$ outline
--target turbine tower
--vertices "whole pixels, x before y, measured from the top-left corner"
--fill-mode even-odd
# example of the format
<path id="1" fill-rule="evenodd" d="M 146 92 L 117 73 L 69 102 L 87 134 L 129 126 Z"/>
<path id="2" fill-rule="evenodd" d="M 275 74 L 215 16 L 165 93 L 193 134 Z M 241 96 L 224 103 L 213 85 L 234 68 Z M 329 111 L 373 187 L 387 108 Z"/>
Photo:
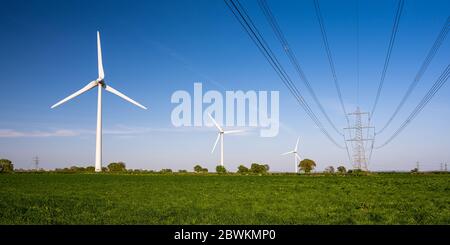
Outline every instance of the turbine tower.
<path id="1" fill-rule="evenodd" d="M 225 131 L 209 113 L 208 115 L 218 130 L 218 135 L 213 147 L 211 153 L 213 153 L 218 143 L 218 142 L 220 138 L 221 144 L 221 150 L 220 165 L 223 166 L 224 166 L 224 134 L 229 134 L 242 132 L 245 130 L 229 130 Z"/>
<path id="2" fill-rule="evenodd" d="M 104 89 L 109 92 L 114 94 L 131 103 L 143 109 L 147 109 L 146 107 L 133 100 L 110 86 L 106 84 L 104 78 L 105 76 L 103 68 L 102 57 L 101 45 L 100 38 L 100 34 L 97 30 L 97 44 L 98 66 L 98 78 L 91 82 L 81 89 L 60 101 L 52 106 L 51 107 L 52 109 L 82 94 L 96 87 L 98 88 L 97 109 L 97 118 L 96 141 L 96 146 L 95 169 L 96 172 L 100 172 L 102 169 L 102 90 Z"/>
<path id="3" fill-rule="evenodd" d="M 300 159 L 301 161 L 300 155 L 299 157 L 298 151 L 299 137 L 298 137 L 295 147 L 293 151 L 285 152 L 287 153 L 283 153 L 280 155 L 284 155 L 293 154 L 294 156 L 294 165 L 295 173 L 298 173 L 298 163 Z"/>

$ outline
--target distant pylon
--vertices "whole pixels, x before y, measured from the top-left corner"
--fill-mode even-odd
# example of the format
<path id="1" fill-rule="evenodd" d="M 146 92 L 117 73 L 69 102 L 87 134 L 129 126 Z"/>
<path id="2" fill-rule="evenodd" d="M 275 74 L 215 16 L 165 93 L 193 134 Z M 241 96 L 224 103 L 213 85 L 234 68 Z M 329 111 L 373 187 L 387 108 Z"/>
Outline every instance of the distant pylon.
<path id="1" fill-rule="evenodd" d="M 35 170 L 38 170 L 39 168 L 39 157 L 37 156 L 36 155 L 33 159 L 35 166 Z"/>
<path id="2" fill-rule="evenodd" d="M 420 168 L 419 167 L 419 161 L 416 162 L 416 168 L 418 172 Z"/>
<path id="3" fill-rule="evenodd" d="M 344 128 L 344 136 L 346 130 L 348 133 L 348 140 L 346 135 L 346 141 L 350 142 L 353 152 L 353 168 L 368 171 L 368 161 L 366 155 L 367 148 L 365 143 L 369 142 L 373 143 L 373 137 L 370 137 L 372 129 L 374 133 L 374 127 L 370 127 L 369 113 L 365 112 L 361 112 L 359 107 L 357 107 L 355 112 L 348 113 L 349 116 L 354 116 L 354 126 L 346 128 Z M 363 117 L 363 116 L 365 116 L 365 121 Z"/>

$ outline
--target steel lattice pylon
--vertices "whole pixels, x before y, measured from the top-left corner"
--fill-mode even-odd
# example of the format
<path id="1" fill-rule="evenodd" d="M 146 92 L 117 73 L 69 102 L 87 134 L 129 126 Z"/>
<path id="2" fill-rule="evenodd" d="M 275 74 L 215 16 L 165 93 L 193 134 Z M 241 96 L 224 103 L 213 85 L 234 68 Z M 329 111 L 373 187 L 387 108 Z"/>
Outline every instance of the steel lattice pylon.
<path id="1" fill-rule="evenodd" d="M 344 128 L 344 132 L 348 132 L 348 134 L 344 134 L 346 138 L 345 140 L 350 143 L 352 147 L 353 157 L 353 165 L 354 169 L 358 169 L 366 171 L 368 170 L 368 160 L 366 156 L 368 146 L 367 144 L 368 142 L 373 143 L 373 137 L 371 137 L 371 133 L 374 132 L 374 127 L 370 127 L 370 117 L 368 112 L 362 112 L 358 106 L 355 112 L 348 113 L 349 116 L 354 116 L 354 123 L 352 127 Z"/>

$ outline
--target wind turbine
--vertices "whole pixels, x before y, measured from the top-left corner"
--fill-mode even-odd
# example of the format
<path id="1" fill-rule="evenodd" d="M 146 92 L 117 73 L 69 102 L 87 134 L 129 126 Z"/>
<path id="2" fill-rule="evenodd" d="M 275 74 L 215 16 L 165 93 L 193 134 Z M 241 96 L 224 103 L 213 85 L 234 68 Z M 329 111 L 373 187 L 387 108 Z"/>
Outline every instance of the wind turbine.
<path id="1" fill-rule="evenodd" d="M 229 134 L 242 132 L 245 130 L 231 130 L 225 131 L 209 113 L 208 114 L 209 116 L 212 121 L 218 130 L 219 130 L 217 138 L 212 149 L 211 153 L 213 153 L 218 143 L 218 142 L 220 138 L 221 144 L 221 152 L 220 165 L 223 166 L 224 166 L 224 134 Z"/>
<path id="2" fill-rule="evenodd" d="M 294 149 L 295 150 L 291 151 L 281 154 L 282 155 L 294 154 L 294 160 L 295 172 L 298 173 L 298 161 L 301 159 L 298 153 L 298 148 L 299 138 L 298 138 Z"/>
<path id="3" fill-rule="evenodd" d="M 96 147 L 95 170 L 96 172 L 100 172 L 102 169 L 102 90 L 104 89 L 109 92 L 114 94 L 135 105 L 143 109 L 147 109 L 146 107 L 133 100 L 110 86 L 105 83 L 104 77 L 104 73 L 102 61 L 102 55 L 100 39 L 100 34 L 97 30 L 97 43 L 98 65 L 98 78 L 95 80 L 89 83 L 81 89 L 60 101 L 52 106 L 51 107 L 52 109 L 96 87 L 98 88 L 97 113 L 97 118 L 96 141 Z"/>

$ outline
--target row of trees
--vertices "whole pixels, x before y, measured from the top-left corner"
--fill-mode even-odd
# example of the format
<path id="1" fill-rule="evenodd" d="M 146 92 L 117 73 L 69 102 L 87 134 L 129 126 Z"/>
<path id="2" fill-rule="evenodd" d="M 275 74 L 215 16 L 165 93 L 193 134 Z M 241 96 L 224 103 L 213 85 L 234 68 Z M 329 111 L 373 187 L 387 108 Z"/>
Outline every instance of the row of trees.
<path id="1" fill-rule="evenodd" d="M 91 172 L 95 172 L 95 167 L 93 166 L 82 167 L 76 166 L 72 166 L 68 168 L 57 168 L 56 167 L 55 172 L 76 173 L 83 173 L 83 172 L 87 173 Z M 123 172 L 127 171 L 125 162 L 114 162 L 109 164 L 108 163 L 107 167 L 102 167 L 102 172 Z"/>
<path id="2" fill-rule="evenodd" d="M 237 173 L 242 174 L 265 174 L 270 170 L 269 165 L 265 164 L 252 163 L 250 168 L 243 165 L 240 165 L 237 170 Z M 102 170 L 104 172 L 122 172 L 145 173 L 155 173 L 151 170 L 127 170 L 125 162 L 111 162 L 107 167 L 103 167 Z M 305 159 L 300 161 L 298 166 L 300 170 L 306 173 L 310 173 L 316 167 L 316 163 L 310 159 Z M 95 172 L 95 166 L 81 167 L 73 166 L 69 168 L 59 169 L 55 169 L 56 172 Z M 10 160 L 6 159 L 0 159 L 0 173 L 6 173 L 14 171 L 14 165 Z M 342 174 L 349 173 L 353 173 L 357 170 L 349 170 L 348 173 L 344 166 L 340 166 L 335 169 L 333 166 L 326 167 L 324 172 L 328 174 L 332 174 L 337 173 Z M 208 173 L 208 169 L 198 164 L 194 166 L 194 173 Z M 216 167 L 216 172 L 219 174 L 225 174 L 228 172 L 225 167 L 220 165 Z M 174 172 L 170 169 L 162 169 L 159 173 L 171 173 Z M 187 173 L 187 170 L 179 170 L 178 173 Z"/>
<path id="3" fill-rule="evenodd" d="M 299 166 L 298 166 L 300 170 L 306 172 L 304 173 L 309 173 L 316 167 L 316 163 L 312 160 L 308 159 L 303 159 L 305 160 L 300 161 Z M 344 166 L 340 166 L 335 170 L 336 169 L 332 166 L 327 166 L 329 167 L 326 167 L 324 172 L 330 174 L 338 173 L 340 174 L 344 174 L 348 172 Z"/>
<path id="4" fill-rule="evenodd" d="M 252 163 L 249 169 L 246 166 L 242 165 L 239 166 L 238 169 L 237 173 L 244 174 L 266 174 L 270 169 L 269 165 L 265 164 Z"/>
<path id="5" fill-rule="evenodd" d="M 332 166 L 327 166 L 329 167 L 326 167 L 324 172 L 327 173 L 332 174 L 336 173 L 343 174 L 347 173 L 347 171 L 345 167 L 344 166 L 340 166 L 335 170 L 336 169 Z"/>
<path id="6" fill-rule="evenodd" d="M 207 168 L 203 168 L 203 167 L 197 164 L 197 165 L 194 166 L 194 172 L 199 173 L 208 173 L 208 169 Z"/>
<path id="7" fill-rule="evenodd" d="M 265 174 L 270 170 L 269 165 L 265 164 L 252 163 L 250 168 L 243 165 L 240 165 L 237 170 L 237 173 L 242 174 Z M 104 172 L 123 172 L 127 171 L 125 162 L 111 162 L 107 167 L 103 167 L 102 170 Z M 81 167 L 73 166 L 69 168 L 55 169 L 56 172 L 95 172 L 95 166 Z M 303 159 L 299 164 L 299 168 L 306 173 L 311 172 L 316 166 L 315 161 L 308 159 Z M 14 172 L 14 166 L 10 160 L 6 159 L 0 159 L 0 172 Z M 194 168 L 195 173 L 208 173 L 208 169 L 201 166 L 197 164 Z M 216 172 L 220 174 L 224 174 L 228 172 L 225 167 L 220 165 L 216 167 Z M 335 171 L 333 166 L 330 166 L 325 169 L 325 172 L 330 173 L 334 173 Z M 345 173 L 346 171 L 345 167 L 341 166 L 336 169 L 340 173 Z M 159 173 L 172 173 L 172 169 L 162 169 Z M 144 172 L 144 170 L 129 170 L 132 172 Z M 187 173 L 187 170 L 180 170 L 179 173 Z"/>
<path id="8" fill-rule="evenodd" d="M 262 164 L 252 163 L 249 169 L 243 165 L 239 165 L 237 173 L 244 174 L 252 173 L 255 174 L 263 174 L 268 172 L 269 170 L 269 165 L 265 164 L 264 165 Z M 208 169 L 207 168 L 203 168 L 202 166 L 198 164 L 194 166 L 194 172 L 197 173 L 208 173 Z M 228 173 L 227 169 L 223 166 L 220 165 L 216 166 L 216 173 L 220 174 L 224 174 Z"/>

